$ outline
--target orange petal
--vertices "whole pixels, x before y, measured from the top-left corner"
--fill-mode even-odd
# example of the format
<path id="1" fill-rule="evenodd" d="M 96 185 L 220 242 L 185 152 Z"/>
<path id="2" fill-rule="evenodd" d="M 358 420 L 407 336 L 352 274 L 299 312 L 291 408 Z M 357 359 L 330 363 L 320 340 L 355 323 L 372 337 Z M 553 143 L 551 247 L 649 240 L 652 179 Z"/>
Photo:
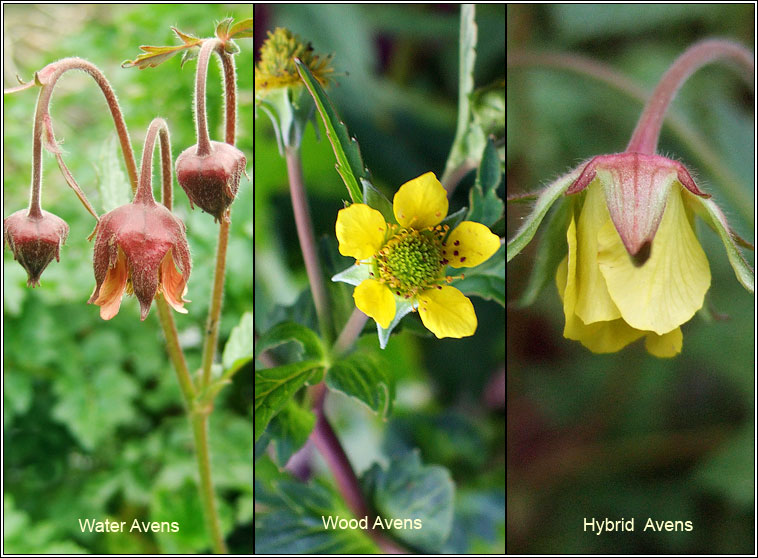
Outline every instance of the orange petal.
<path id="1" fill-rule="evenodd" d="M 183 298 L 183 295 L 186 291 L 186 283 L 184 277 L 177 269 L 173 259 L 172 251 L 170 249 L 166 254 L 161 263 L 160 272 L 161 279 L 159 288 L 165 299 L 173 309 L 180 313 L 187 313 L 188 311 L 184 307 L 184 302 L 190 302 Z"/>
<path id="2" fill-rule="evenodd" d="M 102 319 L 107 320 L 111 319 L 118 313 L 128 277 L 128 271 L 126 258 L 122 250 L 119 248 L 116 264 L 107 271 L 106 276 L 100 289 L 100 293 L 94 303 L 100 307 L 100 315 Z"/>

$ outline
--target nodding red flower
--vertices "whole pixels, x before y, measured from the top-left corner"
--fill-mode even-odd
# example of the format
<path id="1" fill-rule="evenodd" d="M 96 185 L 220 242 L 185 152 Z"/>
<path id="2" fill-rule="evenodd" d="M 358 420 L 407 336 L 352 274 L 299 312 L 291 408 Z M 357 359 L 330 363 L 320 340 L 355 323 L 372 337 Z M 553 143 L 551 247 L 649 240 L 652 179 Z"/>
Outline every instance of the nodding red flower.
<path id="1" fill-rule="evenodd" d="M 157 293 L 162 293 L 168 303 L 178 312 L 186 313 L 184 295 L 191 268 L 190 253 L 186 237 L 184 224 L 165 207 L 152 200 L 146 200 L 124 205 L 102 216 L 96 228 L 96 238 L 94 252 L 94 267 L 96 287 L 88 302 L 100 306 L 100 317 L 108 321 L 118 313 L 124 291 L 134 294 L 140 302 L 142 321 L 147 317 L 152 301 Z"/>
<path id="2" fill-rule="evenodd" d="M 216 221 L 220 220 L 226 210 L 236 197 L 241 177 L 246 165 L 246 158 L 240 150 L 229 144 L 210 140 L 210 151 L 202 156 L 198 145 L 191 146 L 180 154 L 176 161 L 176 168 L 177 180 L 186 193 L 192 207 L 196 205 L 214 217 Z"/>
<path id="3" fill-rule="evenodd" d="M 25 209 L 14 213 L 4 220 L 4 236 L 6 241 L 13 253 L 14 257 L 28 273 L 27 285 L 33 287 L 38 286 L 41 275 L 53 258 L 60 260 L 60 246 L 64 244 L 68 234 L 69 228 L 65 221 L 53 214 L 44 210 L 32 211 Z"/>

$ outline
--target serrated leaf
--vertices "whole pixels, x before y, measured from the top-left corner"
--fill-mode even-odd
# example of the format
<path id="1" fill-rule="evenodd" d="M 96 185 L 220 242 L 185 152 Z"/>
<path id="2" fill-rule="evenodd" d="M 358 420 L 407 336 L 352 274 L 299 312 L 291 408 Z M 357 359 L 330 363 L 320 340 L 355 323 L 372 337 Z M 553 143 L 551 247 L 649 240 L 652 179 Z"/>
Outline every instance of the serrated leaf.
<path id="1" fill-rule="evenodd" d="M 364 476 L 362 480 L 365 492 L 369 495 L 380 518 L 398 518 L 421 521 L 421 529 L 400 529 L 391 531 L 397 538 L 429 553 L 438 552 L 449 537 L 452 525 L 455 487 L 448 469 L 435 465 L 423 466 L 417 450 L 397 459 L 393 459 L 386 471 L 375 463 Z"/>
<path id="2" fill-rule="evenodd" d="M 271 420 L 287 403 L 294 395 L 311 377 L 317 371 L 323 366 L 320 360 L 306 360 L 267 369 L 255 370 L 255 405 L 254 409 L 255 437 L 256 442 L 263 433 Z"/>
<path id="3" fill-rule="evenodd" d="M 247 312 L 241 317 L 240 321 L 232 330 L 223 351 L 222 362 L 225 373 L 238 369 L 243 366 L 253 358 L 254 352 L 252 347 L 254 335 L 253 318 L 252 312 Z"/>
<path id="4" fill-rule="evenodd" d="M 149 46 L 145 45 L 138 47 L 146 53 L 142 54 L 133 60 L 126 60 L 121 65 L 122 68 L 136 67 L 139 69 L 144 69 L 150 67 L 155 67 L 169 59 L 179 52 L 191 48 L 200 44 L 203 40 L 181 32 L 177 29 L 172 27 L 173 31 L 184 43 L 183 45 L 173 46 Z"/>
<path id="5" fill-rule="evenodd" d="M 275 450 L 276 460 L 281 469 L 285 466 L 292 455 L 300 449 L 308 439 L 315 424 L 316 417 L 312 411 L 302 408 L 290 399 L 280 412 L 274 417 L 269 425 L 266 435 L 271 437 Z"/>
<path id="6" fill-rule="evenodd" d="M 394 215 L 393 206 L 389 200 L 365 178 L 361 178 L 361 182 L 363 187 L 363 203 L 364 203 L 377 210 L 383 215 L 387 223 L 397 224 L 397 221 Z"/>
<path id="7" fill-rule="evenodd" d="M 283 554 L 317 555 L 330 554 L 354 555 L 379 553 L 379 549 L 364 531 L 359 529 L 324 528 L 324 518 L 342 518 L 349 519 L 353 517 L 340 496 L 331 489 L 315 481 L 308 484 L 296 482 L 286 479 L 274 483 L 274 493 L 267 503 L 267 510 L 256 513 L 255 528 L 255 553 L 264 555 Z"/>
<path id="8" fill-rule="evenodd" d="M 306 65 L 296 58 L 295 62 L 301 77 L 313 99 L 325 125 L 326 132 L 333 149 L 337 161 L 336 168 L 347 188 L 353 203 L 363 203 L 362 192 L 358 181 L 362 178 L 370 180 L 369 174 L 363 162 L 359 147 L 356 140 L 350 137 L 346 127 L 337 115 L 322 87 L 314 77 Z"/>
<path id="9" fill-rule="evenodd" d="M 297 323 L 288 321 L 277 324 L 261 336 L 255 346 L 255 355 L 256 357 L 265 351 L 285 343 L 293 341 L 301 345 L 304 351 L 304 357 L 312 359 L 322 359 L 326 353 L 320 337 L 312 329 Z"/>
<path id="10" fill-rule="evenodd" d="M 394 399 L 394 380 L 386 374 L 385 369 L 381 362 L 375 355 L 365 352 L 359 352 L 350 355 L 333 363 L 326 373 L 326 384 L 331 389 L 339 391 L 362 402 L 375 412 L 386 418 L 391 412 Z"/>
<path id="11" fill-rule="evenodd" d="M 560 198 L 579 175 L 583 167 L 581 166 L 564 175 L 546 187 L 540 194 L 532 211 L 516 234 L 507 244 L 507 261 L 518 255 L 534 236 L 542 220 L 554 202 Z"/>
<path id="12" fill-rule="evenodd" d="M 489 300 L 493 300 L 505 307 L 505 269 L 504 246 L 501 246 L 497 252 L 485 262 L 475 267 L 463 270 L 465 278 L 452 281 L 452 285 L 465 294 L 476 296 Z"/>
<path id="13" fill-rule="evenodd" d="M 248 18 L 238 22 L 231 27 L 228 32 L 228 37 L 231 38 L 235 37 L 238 38 L 253 38 L 253 18 Z"/>
<path id="14" fill-rule="evenodd" d="M 504 202 L 497 196 L 496 189 L 501 180 L 500 162 L 496 149 L 492 140 L 488 140 L 482 155 L 475 183 L 469 195 L 471 209 L 466 220 L 482 223 L 488 227 L 500 219 L 504 211 Z"/>

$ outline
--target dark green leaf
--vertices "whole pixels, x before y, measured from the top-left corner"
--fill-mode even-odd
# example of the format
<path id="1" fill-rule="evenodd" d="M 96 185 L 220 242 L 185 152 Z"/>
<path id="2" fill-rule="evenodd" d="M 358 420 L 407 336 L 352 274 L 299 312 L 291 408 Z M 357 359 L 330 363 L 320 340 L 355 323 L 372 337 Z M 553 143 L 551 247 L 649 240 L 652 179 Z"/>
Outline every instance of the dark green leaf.
<path id="1" fill-rule="evenodd" d="M 255 355 L 256 357 L 264 351 L 271 349 L 282 344 L 294 341 L 301 345 L 304 350 L 304 357 L 314 359 L 322 359 L 326 353 L 320 338 L 312 329 L 297 323 L 289 322 L 282 322 L 274 326 L 260 337 L 255 347 Z"/>
<path id="2" fill-rule="evenodd" d="M 383 518 L 400 518 L 404 520 L 419 520 L 421 528 L 392 530 L 392 533 L 399 539 L 427 552 L 438 552 L 449 537 L 452 525 L 455 486 L 447 469 L 438 465 L 422 466 L 418 451 L 413 451 L 401 458 L 392 460 L 387 471 L 374 464 L 363 477 L 364 490 L 370 497 L 379 516 Z"/>
<path id="3" fill-rule="evenodd" d="M 339 391 L 357 399 L 367 405 L 375 412 L 385 417 L 390 415 L 394 398 L 394 380 L 385 373 L 381 362 L 373 353 L 359 352 L 337 361 L 328 369 L 326 377 L 326 384 L 331 389 Z"/>
<path id="4" fill-rule="evenodd" d="M 292 455 L 305 444 L 315 424 L 315 416 L 312 412 L 297 405 L 294 401 L 290 400 L 282 410 L 272 419 L 266 434 L 271 436 L 276 452 L 276 460 L 280 467 L 284 467 Z"/>
<path id="5" fill-rule="evenodd" d="M 377 189 L 367 180 L 361 177 L 361 182 L 363 186 L 363 202 L 373 208 L 381 212 L 387 223 L 392 223 L 396 225 L 397 221 L 394 215 L 393 206 L 391 202 Z"/>
<path id="6" fill-rule="evenodd" d="M 299 554 L 312 555 L 335 554 L 349 555 L 378 553 L 379 549 L 362 529 L 324 528 L 324 518 L 347 519 L 353 518 L 340 496 L 330 489 L 315 481 L 307 485 L 289 480 L 282 480 L 274 484 L 274 494 L 269 498 L 268 511 L 263 511 L 256 514 L 255 532 L 255 554 Z"/>
<path id="7" fill-rule="evenodd" d="M 494 300 L 505 307 L 505 268 L 504 247 L 502 246 L 490 259 L 478 266 L 464 270 L 464 279 L 453 280 L 452 285 L 465 294 L 478 296 L 485 299 Z"/>
<path id="8" fill-rule="evenodd" d="M 501 180 L 500 162 L 496 149 L 492 140 L 488 140 L 482 156 L 475 184 L 469 195 L 471 209 L 468 214 L 467 220 L 481 223 L 490 226 L 502 217 L 504 210 L 504 202 L 497 196 L 496 189 Z"/>
<path id="9" fill-rule="evenodd" d="M 255 370 L 255 440 L 257 441 L 271 420 L 287 403 L 294 395 L 314 374 L 322 366 L 322 362 L 318 360 L 308 360 L 284 365 L 268 369 Z"/>

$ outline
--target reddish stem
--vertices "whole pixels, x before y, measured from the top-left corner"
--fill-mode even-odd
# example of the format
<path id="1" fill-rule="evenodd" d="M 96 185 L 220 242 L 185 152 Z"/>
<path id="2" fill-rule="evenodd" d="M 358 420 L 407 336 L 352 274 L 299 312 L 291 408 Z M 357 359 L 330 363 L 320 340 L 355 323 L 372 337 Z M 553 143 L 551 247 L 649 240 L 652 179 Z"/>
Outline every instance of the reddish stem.
<path id="1" fill-rule="evenodd" d="M 203 43 L 199 53 L 196 74 L 195 103 L 195 111 L 197 142 L 197 155 L 202 156 L 208 155 L 211 151 L 211 147 L 207 124 L 206 107 L 206 93 L 207 71 L 211 54 L 218 44 L 218 39 L 206 39 Z"/>
<path id="2" fill-rule="evenodd" d="M 161 145 L 162 153 L 166 153 L 163 148 L 168 140 L 168 129 L 166 121 L 161 118 L 154 118 L 151 123 L 148 129 L 143 150 L 138 189 L 134 199 L 134 203 L 153 203 L 155 202 L 152 190 L 152 162 L 154 151 L 156 137 L 160 131 L 161 135 L 166 137 L 166 143 L 161 139 Z M 167 178 L 165 173 L 166 169 L 166 156 L 162 155 L 162 161 L 164 192 Z M 168 161 L 169 172 L 168 179 L 170 189 L 170 179 L 171 181 L 170 168 L 171 164 L 170 157 L 170 151 L 168 151 L 169 156 Z M 169 201 L 171 197 L 169 194 Z"/>
<path id="3" fill-rule="evenodd" d="M 689 48 L 674 62 L 661 79 L 646 106 L 639 120 L 625 151 L 654 155 L 666 111 L 677 92 L 686 79 L 701 67 L 714 61 L 723 59 L 733 61 L 743 69 L 749 83 L 753 84 L 754 64 L 752 53 L 740 45 L 732 41 L 717 39 L 708 39 L 695 44 Z"/>

